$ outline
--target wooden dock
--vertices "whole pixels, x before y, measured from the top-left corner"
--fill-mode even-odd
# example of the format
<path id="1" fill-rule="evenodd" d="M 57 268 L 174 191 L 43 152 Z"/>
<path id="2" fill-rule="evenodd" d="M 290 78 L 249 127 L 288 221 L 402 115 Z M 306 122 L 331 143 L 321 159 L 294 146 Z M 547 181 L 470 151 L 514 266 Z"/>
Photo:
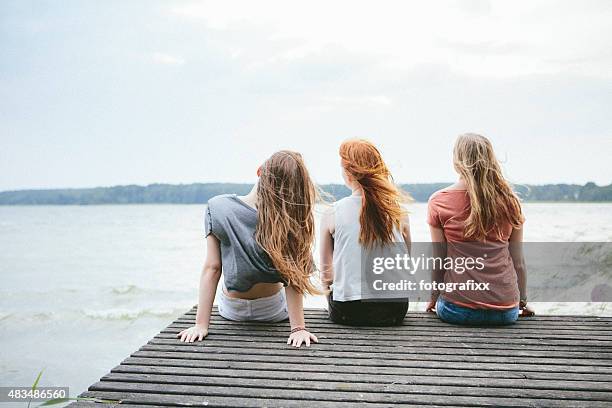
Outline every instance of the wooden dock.
<path id="1" fill-rule="evenodd" d="M 595 407 L 612 407 L 612 318 L 567 316 L 561 317 L 543 316 L 522 320 L 510 328 L 467 328 L 444 324 L 431 314 L 409 312 L 403 326 L 391 328 L 351 328 L 330 323 L 324 310 L 306 310 L 307 326 L 318 336 L 320 343 L 308 348 L 295 349 L 285 345 L 289 323 L 275 324 L 238 323 L 226 321 L 215 313 L 208 337 L 201 343 L 182 344 L 175 336 L 181 330 L 194 323 L 194 309 L 180 317 L 88 389 L 81 397 L 121 401 L 120 407 L 185 406 L 313 407 L 348 406 L 387 407 L 393 405 L 416 406 Z M 78 401 L 70 407 L 101 407 L 100 402 Z"/>

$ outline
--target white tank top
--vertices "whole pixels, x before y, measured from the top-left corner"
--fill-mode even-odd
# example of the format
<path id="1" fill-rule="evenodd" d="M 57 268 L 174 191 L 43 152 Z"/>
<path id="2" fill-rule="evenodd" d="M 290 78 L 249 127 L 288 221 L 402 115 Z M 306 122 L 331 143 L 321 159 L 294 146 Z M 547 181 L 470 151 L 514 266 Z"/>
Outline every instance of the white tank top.
<path id="1" fill-rule="evenodd" d="M 335 226 L 333 236 L 334 240 L 333 261 L 334 280 L 331 286 L 333 293 L 333 300 L 338 301 L 362 300 L 361 264 L 362 246 L 359 242 L 360 229 L 361 195 L 352 195 L 334 203 L 334 222 Z M 394 242 L 405 242 L 400 231 L 394 231 Z"/>

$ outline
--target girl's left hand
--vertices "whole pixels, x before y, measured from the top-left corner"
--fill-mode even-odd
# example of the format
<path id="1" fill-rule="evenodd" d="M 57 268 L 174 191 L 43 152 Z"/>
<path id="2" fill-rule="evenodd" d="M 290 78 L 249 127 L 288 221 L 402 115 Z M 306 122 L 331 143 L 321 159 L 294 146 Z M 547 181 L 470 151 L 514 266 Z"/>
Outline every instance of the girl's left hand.
<path id="1" fill-rule="evenodd" d="M 299 348 L 304 342 L 307 347 L 310 347 L 311 341 L 318 343 L 318 340 L 316 336 L 306 330 L 300 330 L 296 332 L 291 333 L 288 339 L 287 344 L 297 348 Z"/>
<path id="2" fill-rule="evenodd" d="M 535 315 L 535 311 L 528 306 L 526 302 L 525 303 L 520 305 L 520 312 L 519 317 L 531 317 Z"/>

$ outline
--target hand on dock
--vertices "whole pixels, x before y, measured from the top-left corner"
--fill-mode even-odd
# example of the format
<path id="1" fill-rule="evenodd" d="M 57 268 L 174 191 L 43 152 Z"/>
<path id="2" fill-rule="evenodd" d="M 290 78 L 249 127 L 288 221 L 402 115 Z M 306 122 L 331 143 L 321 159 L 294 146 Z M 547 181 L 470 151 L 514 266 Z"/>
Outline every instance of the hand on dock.
<path id="1" fill-rule="evenodd" d="M 436 300 L 430 300 L 426 307 L 426 312 L 430 313 L 434 313 L 435 315 L 436 311 L 435 309 L 436 307 Z"/>
<path id="2" fill-rule="evenodd" d="M 525 303 L 524 305 L 522 304 L 521 303 L 520 309 L 520 313 L 519 317 L 531 317 L 535 315 L 535 311 Z"/>
<path id="3" fill-rule="evenodd" d="M 184 330 L 177 334 L 177 337 L 180 337 L 180 341 L 184 342 L 188 342 L 201 341 L 206 337 L 208 333 L 208 329 L 201 325 L 195 325 Z"/>
<path id="4" fill-rule="evenodd" d="M 298 348 L 303 344 L 310 348 L 311 341 L 317 343 L 318 341 L 317 337 L 313 334 L 305 330 L 301 330 L 290 334 L 288 339 L 287 344 L 292 346 Z"/>

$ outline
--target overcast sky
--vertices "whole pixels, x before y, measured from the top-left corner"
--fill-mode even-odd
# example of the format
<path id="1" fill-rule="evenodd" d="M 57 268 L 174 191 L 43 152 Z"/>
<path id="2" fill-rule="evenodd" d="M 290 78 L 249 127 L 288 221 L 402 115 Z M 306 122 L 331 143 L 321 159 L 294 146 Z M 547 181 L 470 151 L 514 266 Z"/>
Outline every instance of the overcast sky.
<path id="1" fill-rule="evenodd" d="M 179 183 L 217 181 L 252 182 L 258 164 L 276 150 L 287 148 L 302 152 L 317 182 L 341 182 L 337 151 L 340 141 L 352 137 L 366 137 L 379 145 L 397 181 L 410 183 L 454 180 L 450 154 L 455 137 L 466 130 L 490 136 L 509 180 L 518 183 L 585 182 L 612 183 L 612 1 L 362 1 L 213 1 L 15 1 L 0 2 L 0 190 L 31 188 L 105 186 L 118 184 Z"/>

